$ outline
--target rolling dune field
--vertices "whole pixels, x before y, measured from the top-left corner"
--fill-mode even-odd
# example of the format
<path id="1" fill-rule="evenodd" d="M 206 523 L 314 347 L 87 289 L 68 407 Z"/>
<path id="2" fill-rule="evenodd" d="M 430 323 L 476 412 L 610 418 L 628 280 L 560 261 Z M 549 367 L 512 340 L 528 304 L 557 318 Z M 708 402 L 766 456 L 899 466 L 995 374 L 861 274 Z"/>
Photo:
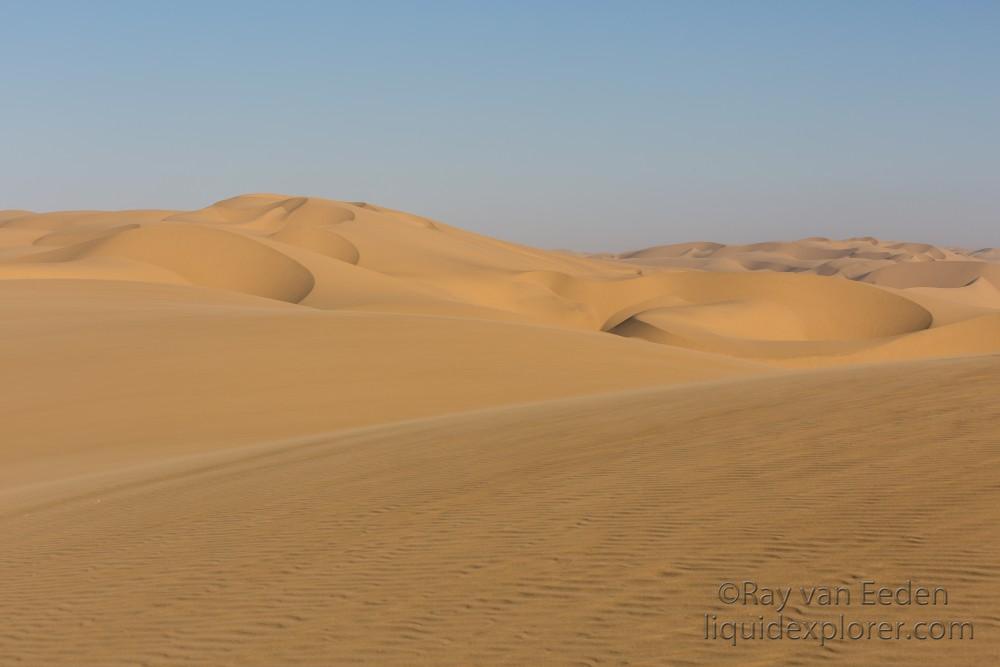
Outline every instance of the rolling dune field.
<path id="1" fill-rule="evenodd" d="M 738 246 L 703 241 L 600 256 L 543 250 L 489 238 L 425 218 L 366 203 L 254 193 L 193 211 L 0 212 L 0 614 L 0 665 L 990 665 L 1000 657 L 1000 263 L 996 249 L 963 249 L 875 239 L 809 239 Z M 890 639 L 728 640 L 717 636 L 721 624 L 779 616 L 826 628 L 846 620 L 891 624 L 900 636 Z M 780 610 L 757 596 L 727 604 L 719 587 L 730 582 L 777 590 L 838 585 L 854 595 L 851 604 L 810 605 L 796 592 Z M 864 582 L 944 589 L 948 604 L 861 605 Z M 913 636 L 919 622 L 961 623 L 974 636 L 923 641 Z"/>

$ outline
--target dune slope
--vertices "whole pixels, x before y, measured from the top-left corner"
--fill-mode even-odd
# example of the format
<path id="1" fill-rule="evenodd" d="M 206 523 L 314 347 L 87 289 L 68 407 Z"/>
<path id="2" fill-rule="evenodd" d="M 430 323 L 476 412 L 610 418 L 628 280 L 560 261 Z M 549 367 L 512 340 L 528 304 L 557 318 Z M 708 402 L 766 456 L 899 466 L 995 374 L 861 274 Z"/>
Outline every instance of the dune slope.
<path id="1" fill-rule="evenodd" d="M 1000 470 L 997 394 L 1000 358 L 953 362 L 925 362 L 864 371 L 828 371 L 566 400 L 370 428 L 343 435 L 163 464 L 54 489 L 46 504 L 7 511 L 0 519 L 0 577 L 5 583 L 0 660 L 21 659 L 31 664 L 111 664 L 124 655 L 141 664 L 308 664 L 463 665 L 474 664 L 988 665 L 996 653 L 998 574 L 996 480 Z M 715 596 L 719 582 L 750 577 L 763 585 L 850 584 L 869 578 L 897 586 L 909 579 L 949 590 L 948 609 L 852 609 L 855 616 L 913 623 L 926 616 L 972 621 L 977 640 L 930 642 L 749 642 L 736 647 L 703 638 L 704 613 L 750 618 L 766 610 L 727 608 Z M 832 618 L 835 611 L 794 604 L 784 613 L 802 619 Z"/>
<path id="2" fill-rule="evenodd" d="M 4 314 L 0 359 L 5 377 L 0 413 L 5 438 L 0 443 L 0 487 L 93 472 L 175 453 L 194 452 L 224 444 L 243 444 L 271 438 L 300 436 L 351 426 L 548 398 L 758 373 L 770 370 L 754 363 L 632 341 L 596 332 L 451 317 L 315 310 L 231 292 L 115 281 L 0 281 L 0 306 Z"/>
<path id="3" fill-rule="evenodd" d="M 371 203 L 253 193 L 192 210 L 0 212 L 0 665 L 987 665 L 999 660 L 998 567 L 1000 304 L 997 253 L 865 238 L 758 243 L 740 247 L 699 241 L 618 255 L 591 256 L 526 247 Z M 847 609 L 851 617 L 909 623 L 938 618 L 974 623 L 975 641 L 752 642 L 734 647 L 704 638 L 705 613 L 745 620 L 769 609 L 727 607 L 716 597 L 718 584 L 736 578 L 765 586 L 858 585 L 862 579 L 946 587 L 948 608 Z M 841 611 L 794 603 L 784 613 L 806 620 L 828 620 Z"/>

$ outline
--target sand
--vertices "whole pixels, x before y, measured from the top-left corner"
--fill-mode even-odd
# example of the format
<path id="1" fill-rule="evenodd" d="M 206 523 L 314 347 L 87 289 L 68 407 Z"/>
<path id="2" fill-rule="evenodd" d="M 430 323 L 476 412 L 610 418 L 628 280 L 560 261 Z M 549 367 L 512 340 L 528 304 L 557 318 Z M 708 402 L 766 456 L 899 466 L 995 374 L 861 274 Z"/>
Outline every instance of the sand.
<path id="1" fill-rule="evenodd" d="M 373 204 L 260 194 L 231 198 L 197 211 L 0 212 L 0 613 L 0 665 L 340 665 L 623 665 L 986 665 L 1000 660 L 997 509 L 1000 505 L 1000 261 L 992 249 L 967 250 L 873 239 L 814 239 L 735 246 L 700 241 L 616 255 L 587 256 L 520 246 Z M 793 602 L 784 613 L 808 621 L 848 617 L 911 623 L 940 618 L 973 622 L 975 639 L 946 641 L 722 641 L 705 639 L 705 614 L 749 620 L 774 609 L 727 606 L 718 599 L 720 583 L 747 579 L 772 587 L 916 583 L 947 588 L 948 607 L 825 608 Z"/>

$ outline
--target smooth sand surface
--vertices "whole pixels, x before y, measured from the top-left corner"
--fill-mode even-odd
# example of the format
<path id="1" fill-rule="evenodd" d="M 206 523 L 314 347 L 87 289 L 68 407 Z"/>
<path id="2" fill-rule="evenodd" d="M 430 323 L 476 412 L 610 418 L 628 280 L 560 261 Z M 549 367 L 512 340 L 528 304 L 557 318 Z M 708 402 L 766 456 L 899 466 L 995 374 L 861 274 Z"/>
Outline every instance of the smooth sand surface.
<path id="1" fill-rule="evenodd" d="M 819 239 L 734 246 L 699 241 L 617 255 L 586 256 L 519 246 L 369 203 L 248 194 L 195 211 L 0 212 L 0 605 L 0 665 L 296 664 L 557 665 L 985 665 L 1000 661 L 1000 533 L 996 529 L 1000 504 L 1000 265 L 993 249 L 966 250 L 872 239 Z M 726 606 L 718 598 L 719 583 L 746 578 L 765 586 L 860 585 L 861 580 L 946 587 L 949 605 L 825 608 L 793 602 L 783 613 L 802 619 L 850 618 L 907 623 L 938 619 L 973 622 L 976 639 L 947 641 L 718 641 L 705 639 L 705 614 L 751 620 L 774 609 Z"/>

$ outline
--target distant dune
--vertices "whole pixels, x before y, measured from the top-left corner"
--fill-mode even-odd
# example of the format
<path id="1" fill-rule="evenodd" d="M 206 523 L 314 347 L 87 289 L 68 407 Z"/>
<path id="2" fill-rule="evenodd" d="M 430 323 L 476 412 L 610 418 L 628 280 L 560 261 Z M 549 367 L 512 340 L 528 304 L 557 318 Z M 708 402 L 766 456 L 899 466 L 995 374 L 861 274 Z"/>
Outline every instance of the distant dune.
<path id="1" fill-rule="evenodd" d="M 882 285 L 908 287 L 877 278 L 884 272 L 900 277 L 918 269 L 889 269 L 893 267 L 927 263 L 938 268 L 920 273 L 929 287 L 954 287 L 954 269 L 942 268 L 956 264 L 981 264 L 998 261 L 1000 251 L 990 248 L 975 250 L 937 247 L 929 244 L 882 241 L 872 237 L 854 238 L 840 241 L 814 237 L 792 242 L 770 242 L 745 245 L 727 245 L 705 242 L 685 243 L 653 247 L 637 251 L 607 256 L 636 264 L 667 267 L 709 269 L 725 266 L 732 270 L 771 270 L 781 272 L 805 272 L 859 279 Z M 728 260 L 724 265 L 719 260 Z"/>
<path id="2" fill-rule="evenodd" d="M 864 238 L 727 245 L 702 241 L 590 256 L 516 245 L 369 203 L 253 193 L 194 210 L 0 212 L 0 612 L 0 665 L 221 664 L 562 665 L 987 665 L 998 656 L 1000 457 L 1000 253 Z M 789 586 L 911 579 L 948 587 L 954 601 L 942 615 L 976 621 L 975 642 L 760 642 L 734 647 L 702 638 L 704 615 L 767 612 L 722 606 L 712 587 L 733 576 Z M 915 623 L 923 610 L 893 608 L 882 616 Z M 799 606 L 785 613 L 816 620 L 834 612 Z"/>

